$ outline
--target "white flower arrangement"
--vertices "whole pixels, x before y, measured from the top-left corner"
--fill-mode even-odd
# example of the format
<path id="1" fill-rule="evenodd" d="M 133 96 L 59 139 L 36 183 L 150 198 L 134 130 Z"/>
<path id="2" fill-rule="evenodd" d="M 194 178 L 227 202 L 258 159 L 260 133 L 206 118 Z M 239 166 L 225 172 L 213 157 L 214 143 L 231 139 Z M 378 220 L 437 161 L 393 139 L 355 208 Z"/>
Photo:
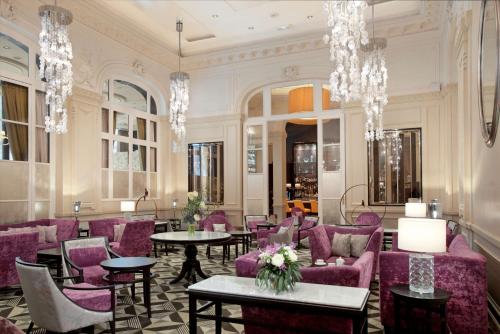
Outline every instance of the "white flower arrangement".
<path id="1" fill-rule="evenodd" d="M 270 288 L 274 289 L 278 293 L 293 289 L 294 285 L 302 278 L 299 270 L 298 257 L 293 245 L 292 246 L 276 244 L 269 246 L 259 254 L 259 260 L 263 265 L 256 277 L 256 284 L 261 287 Z"/>

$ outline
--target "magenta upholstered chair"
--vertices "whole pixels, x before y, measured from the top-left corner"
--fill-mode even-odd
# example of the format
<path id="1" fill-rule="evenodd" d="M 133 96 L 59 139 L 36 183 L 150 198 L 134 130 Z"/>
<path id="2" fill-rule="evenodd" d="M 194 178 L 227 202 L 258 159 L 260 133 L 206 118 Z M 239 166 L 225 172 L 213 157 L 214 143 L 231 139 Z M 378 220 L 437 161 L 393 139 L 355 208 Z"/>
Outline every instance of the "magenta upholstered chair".
<path id="1" fill-rule="evenodd" d="M 8 320 L 2 317 L 0 317 L 0 333 L 5 334 L 23 334 L 25 333 Z"/>
<path id="2" fill-rule="evenodd" d="M 154 232 L 155 226 L 155 222 L 150 220 L 151 221 L 138 221 L 128 222 L 125 227 L 120 241 L 114 241 L 109 243 L 113 251 L 114 252 L 121 256 L 133 257 L 138 256 L 150 256 L 152 249 L 152 241 L 149 239 Z"/>
<path id="3" fill-rule="evenodd" d="M 225 216 L 217 215 L 211 215 L 205 219 L 204 224 L 204 230 L 207 231 L 214 232 L 214 224 L 224 224 L 226 232 L 234 231 L 235 229 Z M 228 241 L 207 245 L 207 249 L 206 251 L 207 257 L 210 257 L 211 251 L 211 246 L 223 246 L 223 263 L 224 265 L 226 256 L 230 259 L 230 245 L 235 245 L 236 240 L 228 240 Z"/>
<path id="4" fill-rule="evenodd" d="M 292 310 L 286 311 L 271 310 L 262 308 L 242 307 L 243 319 L 262 323 L 262 327 L 254 325 L 245 325 L 245 334 L 272 334 L 289 333 L 289 331 L 272 329 L 267 329 L 266 325 L 272 324 L 274 328 L 279 328 L 282 323 L 283 327 L 292 325 L 299 333 L 313 333 L 317 332 L 328 333 L 352 333 L 352 321 L 332 316 L 328 316 L 306 315 L 300 312 Z M 370 252 L 365 252 L 362 256 L 355 261 L 352 265 L 336 266 L 312 267 L 302 267 L 300 271 L 302 275 L 302 282 L 309 283 L 347 286 L 354 287 L 369 288 L 370 284 L 374 253 Z M 260 264 L 257 262 L 259 253 L 257 250 L 238 257 L 235 262 L 236 272 L 237 276 L 254 278 L 260 268 Z"/>
<path id="5" fill-rule="evenodd" d="M 284 219 L 283 219 L 281 223 L 276 225 L 276 226 L 268 230 L 266 230 L 262 229 L 257 231 L 257 239 L 263 239 L 261 238 L 267 239 L 269 235 L 269 234 L 273 234 L 278 232 L 281 226 L 282 227 L 288 227 L 292 225 L 293 225 L 293 217 L 289 217 Z"/>
<path id="6" fill-rule="evenodd" d="M 225 226 L 226 232 L 232 231 L 236 229 L 231 225 L 226 217 L 221 215 L 212 215 L 210 216 L 209 216 L 205 219 L 204 228 L 205 231 L 214 231 L 214 229 L 213 225 L 218 224 L 224 224 Z"/>
<path id="7" fill-rule="evenodd" d="M 376 213 L 372 212 L 362 212 L 356 219 L 354 223 L 354 225 L 364 225 L 377 226 L 381 226 L 382 222 L 380 218 Z"/>
<path id="8" fill-rule="evenodd" d="M 332 256 L 332 240 L 335 233 L 362 235 L 370 235 L 369 239 L 365 248 L 365 252 L 369 251 L 374 253 L 373 261 L 374 261 L 372 268 L 372 279 L 374 281 L 378 266 L 378 257 L 381 249 L 383 237 L 383 228 L 378 226 L 358 227 L 349 227 L 326 225 L 319 225 L 310 230 L 309 239 L 310 250 L 313 263 L 318 259 L 322 259 L 328 262 L 335 262 L 337 258 L 336 256 Z M 343 258 L 348 266 L 353 263 L 358 259 L 355 257 Z"/>
<path id="9" fill-rule="evenodd" d="M 115 290 L 114 285 L 98 287 L 86 284 L 65 285 L 61 292 L 50 275 L 48 267 L 44 265 L 27 263 L 16 258 L 16 266 L 20 279 L 24 297 L 28 308 L 31 321 L 28 330 L 30 334 L 34 324 L 51 332 L 64 333 L 106 322 L 110 324 L 111 333 L 115 333 Z"/>
<path id="10" fill-rule="evenodd" d="M 92 237 L 88 238 L 70 240 L 62 242 L 63 268 L 64 276 L 78 276 L 77 283 L 87 283 L 96 286 L 101 286 L 109 283 L 103 277 L 109 273 L 101 267 L 100 263 L 105 260 L 110 259 L 113 254 L 109 249 L 109 245 L 106 237 Z M 132 282 L 134 279 L 134 274 L 120 274 L 115 276 L 116 280 L 122 282 Z M 132 295 L 135 295 L 134 286 L 132 284 Z"/>
<path id="11" fill-rule="evenodd" d="M 266 224 L 267 222 L 267 215 L 247 215 L 244 217 L 245 221 L 245 227 L 247 231 L 252 232 L 252 238 L 255 239 L 257 238 L 257 229 L 258 231 L 257 225 L 260 224 Z"/>
<path id="12" fill-rule="evenodd" d="M 300 240 L 304 239 L 308 237 L 309 237 L 311 229 L 318 225 L 319 221 L 319 217 L 315 216 L 306 216 L 300 225 L 294 233 L 293 240 L 296 244 L 297 242 L 297 247 L 300 248 Z"/>
<path id="13" fill-rule="evenodd" d="M 89 236 L 94 237 L 102 236 L 107 237 L 109 242 L 114 241 L 114 225 L 123 224 L 129 223 L 126 219 L 122 218 L 109 218 L 105 219 L 93 220 L 89 221 Z"/>
<path id="14" fill-rule="evenodd" d="M 0 288 L 9 286 L 19 284 L 19 278 L 15 266 L 15 259 L 18 257 L 27 262 L 36 263 L 37 259 L 38 232 L 23 232 L 19 233 L 8 231 L 5 232 L 0 232 Z"/>
<path id="15" fill-rule="evenodd" d="M 488 334 L 488 326 L 487 284 L 486 275 L 486 259 L 480 254 L 471 250 L 463 235 L 457 235 L 448 247 L 448 253 L 434 254 L 434 279 L 436 287 L 450 291 L 452 296 L 447 304 L 447 324 L 453 334 Z M 408 284 L 409 262 L 409 253 L 396 251 L 382 252 L 380 254 L 380 306 L 381 322 L 388 330 L 394 327 L 394 315 L 393 300 L 390 291 L 390 287 L 396 284 Z M 418 317 L 424 315 L 413 312 L 412 316 Z M 405 324 L 404 317 L 401 324 Z"/>
<path id="16" fill-rule="evenodd" d="M 49 243 L 45 242 L 37 245 L 38 250 L 43 249 L 57 248 L 60 247 L 61 241 L 73 239 L 78 237 L 79 222 L 74 220 L 68 219 L 42 219 L 38 220 L 31 221 L 15 224 L 0 224 L 0 231 L 6 231 L 10 228 L 34 227 L 39 226 L 50 226 L 57 225 L 57 242 L 53 242 Z"/>

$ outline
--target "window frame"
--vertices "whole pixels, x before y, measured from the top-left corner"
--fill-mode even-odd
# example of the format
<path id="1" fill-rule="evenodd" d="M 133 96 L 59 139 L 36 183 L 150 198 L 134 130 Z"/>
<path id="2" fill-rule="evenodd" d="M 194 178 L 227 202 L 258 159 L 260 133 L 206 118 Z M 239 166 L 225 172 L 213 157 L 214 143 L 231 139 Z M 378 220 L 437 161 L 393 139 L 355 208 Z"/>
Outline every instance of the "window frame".
<path id="1" fill-rule="evenodd" d="M 36 65 L 36 57 L 39 52 L 39 47 L 32 41 L 26 39 L 8 26 L 7 25 L 2 33 L 7 36 L 28 47 L 28 75 L 24 76 L 6 71 L 0 71 L 0 80 L 28 88 L 28 161 L 0 160 L 0 163 L 19 164 L 25 164 L 28 166 L 27 185 L 27 194 L 26 199 L 8 199 L 0 200 L 0 203 L 26 203 L 27 207 L 25 221 L 44 218 L 53 218 L 55 210 L 55 175 L 55 165 L 56 155 L 54 134 L 49 133 L 49 162 L 36 162 L 36 129 L 41 127 L 36 125 L 36 91 L 46 93 L 38 74 L 38 69 Z M 37 166 L 48 166 L 48 196 L 43 198 L 38 198 L 36 190 L 37 186 Z M 47 207 L 47 215 L 43 214 L 37 217 L 36 209 L 40 203 L 44 203 Z M 25 125 L 27 123 L 12 121 L 7 122 Z"/>
<path id="2" fill-rule="evenodd" d="M 160 199 L 160 194 L 159 190 L 161 165 L 158 156 L 160 145 L 158 135 L 158 131 L 156 131 L 156 141 L 153 141 L 152 132 L 152 122 L 156 123 L 156 129 L 158 129 L 160 121 L 160 117 L 150 112 L 150 102 L 152 97 L 156 102 L 159 99 L 140 83 L 128 78 L 114 76 L 110 76 L 103 80 L 101 87 L 104 87 L 105 83 L 108 82 L 108 98 L 101 92 L 103 99 L 99 113 L 99 121 L 100 143 L 99 147 L 100 175 L 101 183 L 100 196 L 103 201 L 111 201 L 135 199 L 134 191 L 133 187 L 134 173 L 146 173 L 146 187 L 150 193 L 151 199 Z M 114 197 L 114 190 L 113 145 L 114 141 L 122 142 L 127 144 L 129 156 L 127 170 L 115 170 L 118 171 L 124 171 L 128 173 L 128 197 Z M 138 86 L 146 91 L 147 112 L 130 107 L 123 103 L 113 101 L 114 85 L 114 80 L 126 81 Z M 146 162 L 145 171 L 138 171 L 134 170 L 132 162 L 133 158 L 133 145 L 146 146 Z M 114 134 L 114 111 L 128 115 L 128 136 Z M 144 140 L 133 137 L 134 122 L 137 118 L 146 119 L 146 139 Z M 108 168 L 102 168 L 102 140 L 108 140 Z M 150 148 L 156 148 L 156 172 L 152 172 L 151 165 Z M 108 132 L 103 132 L 102 126 L 103 118 L 103 109 L 108 109 Z M 151 174 L 156 174 L 156 189 L 155 194 L 151 192 L 152 179 Z M 103 173 L 107 171 L 107 185 L 103 185 Z M 107 198 L 103 193 L 104 187 L 107 187 Z"/>

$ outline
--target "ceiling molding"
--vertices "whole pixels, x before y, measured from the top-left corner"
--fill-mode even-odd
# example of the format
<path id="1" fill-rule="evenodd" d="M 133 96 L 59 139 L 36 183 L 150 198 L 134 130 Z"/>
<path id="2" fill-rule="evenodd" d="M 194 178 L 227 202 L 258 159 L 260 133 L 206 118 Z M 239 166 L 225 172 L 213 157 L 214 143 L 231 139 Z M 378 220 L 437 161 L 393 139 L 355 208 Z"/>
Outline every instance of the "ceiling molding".
<path id="1" fill-rule="evenodd" d="M 60 0 L 60 5 L 72 11 L 74 16 L 74 20 L 149 58 L 154 61 L 170 68 L 177 68 L 177 55 L 175 50 L 171 50 L 164 41 L 154 37 L 145 30 L 124 17 L 99 4 L 99 0 L 76 1 L 70 0 Z M 254 60 L 327 48 L 321 39 L 327 27 L 320 27 L 317 32 L 303 36 L 297 36 L 285 39 L 274 39 L 228 49 L 184 57 L 182 61 L 185 70 L 193 70 Z M 389 38 L 439 29 L 440 21 L 441 6 L 446 4 L 439 1 L 423 1 L 420 13 L 407 17 L 388 20 L 377 23 L 376 32 L 378 36 Z M 25 13 L 29 13 L 36 9 L 40 4 L 48 3 L 49 0 L 34 1 L 22 0 L 16 3 L 16 7 L 25 7 Z M 11 0 L 0 0 L 4 4 Z M 30 21 L 37 16 L 31 14 Z M 38 25 L 38 21 L 32 23 Z"/>

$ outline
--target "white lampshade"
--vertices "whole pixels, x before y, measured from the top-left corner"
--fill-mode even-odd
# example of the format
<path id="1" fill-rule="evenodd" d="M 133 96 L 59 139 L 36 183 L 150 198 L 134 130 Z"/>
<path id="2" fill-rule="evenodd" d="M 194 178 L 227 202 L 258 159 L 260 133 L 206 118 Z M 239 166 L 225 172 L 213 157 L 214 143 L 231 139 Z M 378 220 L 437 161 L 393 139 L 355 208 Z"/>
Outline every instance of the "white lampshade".
<path id="1" fill-rule="evenodd" d="M 408 217 L 412 217 L 425 218 L 427 215 L 427 204 L 425 203 L 406 203 L 405 206 L 405 216 Z"/>
<path id="2" fill-rule="evenodd" d="M 121 205 L 120 208 L 121 212 L 134 212 L 135 210 L 135 202 L 133 201 L 121 201 Z"/>
<path id="3" fill-rule="evenodd" d="M 446 221 L 441 219 L 415 218 L 398 218 L 398 248 L 402 250 L 417 252 L 423 252 L 427 253 L 436 252 L 446 252 Z"/>

